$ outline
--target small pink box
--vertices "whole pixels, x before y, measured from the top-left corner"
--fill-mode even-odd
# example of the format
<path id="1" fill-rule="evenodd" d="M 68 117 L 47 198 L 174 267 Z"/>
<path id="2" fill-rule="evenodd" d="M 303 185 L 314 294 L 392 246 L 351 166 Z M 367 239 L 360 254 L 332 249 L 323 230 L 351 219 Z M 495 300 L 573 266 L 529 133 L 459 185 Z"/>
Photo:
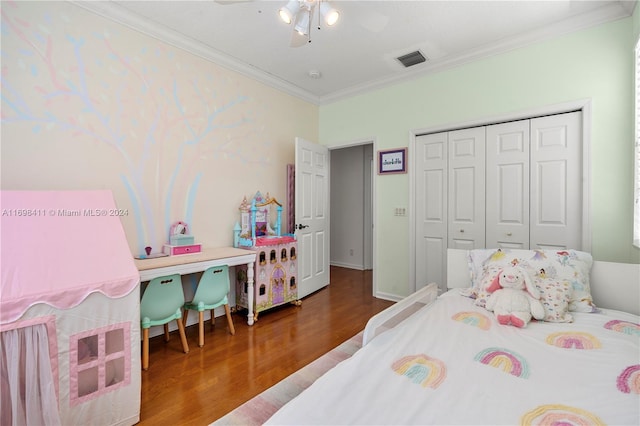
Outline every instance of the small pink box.
<path id="1" fill-rule="evenodd" d="M 181 246 L 177 246 L 165 244 L 163 247 L 163 252 L 168 255 L 181 255 L 188 254 L 197 253 L 201 252 L 201 244 L 185 245 Z"/>

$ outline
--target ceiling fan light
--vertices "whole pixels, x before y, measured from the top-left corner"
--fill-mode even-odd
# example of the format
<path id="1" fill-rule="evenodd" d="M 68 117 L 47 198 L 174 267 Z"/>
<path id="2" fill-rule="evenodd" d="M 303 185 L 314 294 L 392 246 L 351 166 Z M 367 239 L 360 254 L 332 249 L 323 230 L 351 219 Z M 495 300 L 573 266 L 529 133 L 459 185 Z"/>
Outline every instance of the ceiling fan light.
<path id="1" fill-rule="evenodd" d="M 300 3 L 296 0 L 290 0 L 286 5 L 279 9 L 279 13 L 280 17 L 285 23 L 289 24 L 293 21 L 293 17 L 297 14 L 300 8 Z"/>
<path id="2" fill-rule="evenodd" d="M 300 13 L 297 17 L 295 26 L 295 30 L 301 35 L 308 35 L 309 31 L 310 14 L 308 13 Z"/>
<path id="3" fill-rule="evenodd" d="M 330 26 L 334 25 L 339 19 L 339 12 L 328 4 L 328 2 L 322 2 L 320 5 L 320 12 L 326 24 Z"/>

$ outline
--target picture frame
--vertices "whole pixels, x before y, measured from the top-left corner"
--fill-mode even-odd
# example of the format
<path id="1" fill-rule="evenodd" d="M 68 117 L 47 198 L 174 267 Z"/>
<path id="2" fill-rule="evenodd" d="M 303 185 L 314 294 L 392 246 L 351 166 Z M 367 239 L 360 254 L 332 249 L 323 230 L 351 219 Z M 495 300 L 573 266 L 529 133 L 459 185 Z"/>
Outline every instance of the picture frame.
<path id="1" fill-rule="evenodd" d="M 378 174 L 398 174 L 407 173 L 407 148 L 398 148 L 400 149 L 382 150 L 378 151 Z"/>

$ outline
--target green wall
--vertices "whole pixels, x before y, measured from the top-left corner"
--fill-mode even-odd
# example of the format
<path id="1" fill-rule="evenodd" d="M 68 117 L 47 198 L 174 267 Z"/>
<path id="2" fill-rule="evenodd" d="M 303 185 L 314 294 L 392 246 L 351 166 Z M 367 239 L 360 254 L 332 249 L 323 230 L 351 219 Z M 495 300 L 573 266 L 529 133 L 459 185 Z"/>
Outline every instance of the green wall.
<path id="1" fill-rule="evenodd" d="M 410 81 L 320 106 L 320 142 L 331 147 L 346 145 L 352 141 L 375 136 L 378 150 L 409 146 L 411 132 L 419 129 L 477 120 L 504 114 L 535 109 L 561 103 L 590 99 L 592 108 L 591 146 L 592 254 L 598 260 L 640 263 L 640 250 L 632 246 L 633 189 L 633 51 L 638 11 L 635 16 L 534 44 Z M 394 207 L 409 207 L 409 174 L 376 177 L 377 218 L 376 231 L 376 272 L 378 293 L 397 296 L 407 295 L 414 287 L 409 281 L 410 217 L 393 216 Z"/>

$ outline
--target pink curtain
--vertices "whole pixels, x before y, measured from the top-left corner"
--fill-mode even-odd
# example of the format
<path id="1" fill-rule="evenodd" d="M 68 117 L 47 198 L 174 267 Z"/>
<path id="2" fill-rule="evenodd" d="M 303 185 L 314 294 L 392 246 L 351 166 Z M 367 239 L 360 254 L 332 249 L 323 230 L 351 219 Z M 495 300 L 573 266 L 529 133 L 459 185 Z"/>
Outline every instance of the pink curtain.
<path id="1" fill-rule="evenodd" d="M 50 358 L 47 329 L 45 323 L 28 326 L 0 332 L 0 422 L 3 426 L 12 425 L 61 425 L 60 421 L 55 386 Z"/>

